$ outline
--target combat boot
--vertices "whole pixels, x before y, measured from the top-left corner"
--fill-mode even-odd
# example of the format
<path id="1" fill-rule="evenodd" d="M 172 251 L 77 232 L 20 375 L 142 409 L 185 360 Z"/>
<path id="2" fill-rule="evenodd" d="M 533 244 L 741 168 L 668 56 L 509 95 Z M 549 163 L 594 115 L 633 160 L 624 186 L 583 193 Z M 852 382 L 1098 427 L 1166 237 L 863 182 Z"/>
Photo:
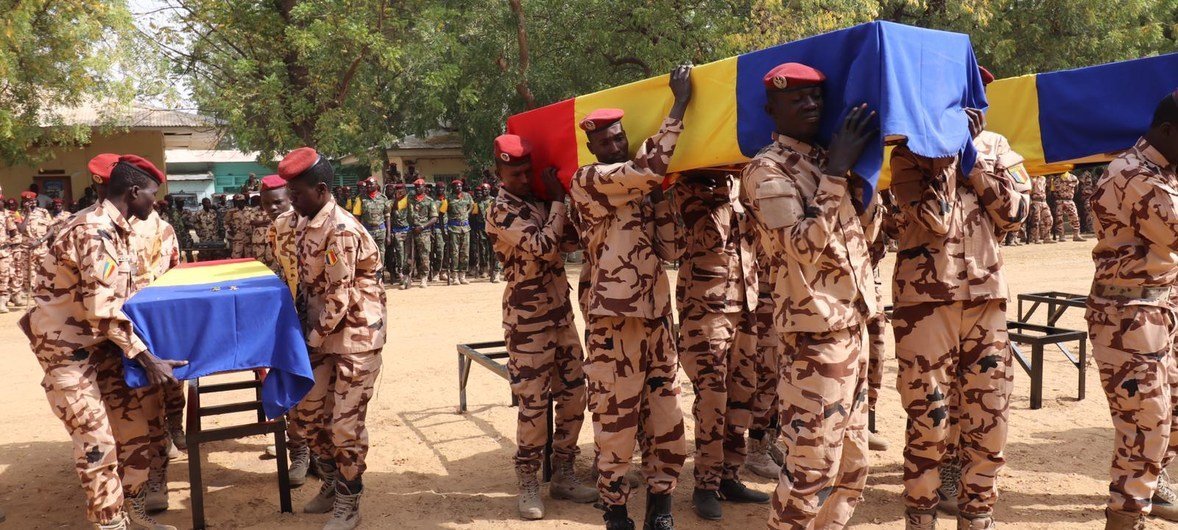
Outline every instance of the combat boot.
<path id="1" fill-rule="evenodd" d="M 1086 241 L 1086 237 L 1085 239 L 1081 234 L 1077 233 L 1076 232 L 1073 236 L 1072 240 L 1078 242 Z"/>
<path id="2" fill-rule="evenodd" d="M 342 479 L 337 479 L 333 509 L 333 514 L 322 530 L 352 530 L 360 524 L 361 520 L 359 505 L 363 487 L 358 478 L 352 486 Z"/>
<path id="3" fill-rule="evenodd" d="M 960 514 L 957 519 L 957 530 L 995 530 L 997 527 L 991 515 L 986 515 L 970 518 Z"/>
<path id="4" fill-rule="evenodd" d="M 410 285 L 410 279 L 407 275 L 402 278 L 401 283 L 400 289 L 405 290 L 409 289 Z"/>
<path id="5" fill-rule="evenodd" d="M 938 505 L 938 509 L 950 515 L 958 515 L 958 500 L 959 484 L 961 475 L 960 464 L 955 461 L 942 463 L 939 470 L 941 484 L 937 491 L 939 500 Z"/>
<path id="6" fill-rule="evenodd" d="M 186 437 L 183 428 L 178 422 L 169 425 L 168 430 L 172 445 L 179 451 L 186 451 L 187 449 Z"/>
<path id="7" fill-rule="evenodd" d="M 607 530 L 635 530 L 635 524 L 633 520 L 628 517 L 627 505 L 623 504 L 608 507 L 604 512 L 603 519 Z"/>
<path id="8" fill-rule="evenodd" d="M 145 487 L 146 491 L 146 511 L 153 513 L 168 510 L 169 504 L 167 482 L 165 469 L 153 469 L 149 471 L 147 484 Z"/>
<path id="9" fill-rule="evenodd" d="M 491 274 L 490 284 L 491 283 L 499 283 L 499 272 L 494 270 Z"/>
<path id="10" fill-rule="evenodd" d="M 692 506 L 697 515 L 702 519 L 715 521 L 722 519 L 722 507 L 720 503 L 720 499 L 717 491 L 695 488 L 693 492 L 692 501 Z"/>
<path id="11" fill-rule="evenodd" d="M 890 446 L 887 440 L 878 434 L 873 432 L 868 432 L 868 448 L 872 451 L 887 451 Z"/>
<path id="12" fill-rule="evenodd" d="M 540 492 L 540 483 L 535 472 L 527 472 L 520 469 L 516 470 L 519 486 L 518 508 L 521 518 L 528 520 L 535 520 L 544 518 L 544 508 Z"/>
<path id="13" fill-rule="evenodd" d="M 777 480 L 780 476 L 782 467 L 770 457 L 770 449 L 771 443 L 768 431 L 760 440 L 749 437 L 748 442 L 748 454 L 744 466 L 745 470 L 763 478 Z"/>
<path id="14" fill-rule="evenodd" d="M 936 510 L 926 511 L 916 510 L 910 509 L 906 509 L 905 516 L 905 530 L 936 530 Z"/>
<path id="15" fill-rule="evenodd" d="M 290 465 L 288 469 L 288 477 L 291 487 L 300 487 L 305 483 L 311 461 L 309 447 L 304 446 L 290 451 Z"/>
<path id="16" fill-rule="evenodd" d="M 463 285 L 467 285 L 471 282 L 467 280 L 467 276 L 466 273 L 459 273 L 459 283 Z"/>
<path id="17" fill-rule="evenodd" d="M 95 528 L 98 530 L 128 530 L 126 514 L 119 513 L 110 523 L 95 523 Z"/>
<path id="18" fill-rule="evenodd" d="M 322 481 L 320 490 L 315 497 L 310 500 L 303 508 L 304 513 L 327 513 L 332 510 L 334 504 L 336 493 L 336 468 L 334 463 L 329 463 L 319 462 L 318 471 Z"/>
<path id="19" fill-rule="evenodd" d="M 127 498 L 127 508 L 129 523 L 126 528 L 133 529 L 156 530 L 178 530 L 174 526 L 162 524 L 158 522 L 148 515 L 146 507 L 146 497 L 147 489 L 145 486 L 136 497 Z"/>
<path id="20" fill-rule="evenodd" d="M 780 467 L 784 467 L 785 459 L 787 451 L 780 439 L 779 430 L 775 429 L 766 430 L 767 434 L 767 439 L 769 442 L 769 457 Z"/>
<path id="21" fill-rule="evenodd" d="M 1145 526 L 1145 518 L 1143 514 L 1139 513 L 1128 513 L 1115 511 L 1105 508 L 1106 521 L 1105 530 L 1144 530 Z"/>
<path id="22" fill-rule="evenodd" d="M 421 278 L 420 287 L 423 288 L 427 288 L 428 284 L 427 280 L 424 276 Z"/>
<path id="23" fill-rule="evenodd" d="M 0 313 L 6 313 L 10 312 L 9 305 L 9 296 L 0 296 Z"/>
<path id="24" fill-rule="evenodd" d="M 549 486 L 549 494 L 553 499 L 568 500 L 579 503 L 592 503 L 598 500 L 599 496 L 597 489 L 581 483 L 575 472 L 573 459 L 554 461 L 554 471 Z"/>
<path id="25" fill-rule="evenodd" d="M 674 520 L 672 514 L 672 498 L 671 494 L 653 494 L 648 491 L 647 495 L 646 510 L 646 515 L 643 530 L 674 530 Z"/>
<path id="26" fill-rule="evenodd" d="M 770 496 L 765 493 L 750 489 L 737 479 L 733 478 L 731 479 L 722 479 L 718 491 L 718 495 L 721 500 L 734 503 L 741 503 L 764 504 L 769 502 Z"/>
<path id="27" fill-rule="evenodd" d="M 451 284 L 450 274 L 444 271 L 440 273 L 439 280 L 447 282 L 447 286 Z"/>
<path id="28" fill-rule="evenodd" d="M 1168 521 L 1178 522 L 1178 492 L 1175 491 L 1169 479 L 1168 473 L 1164 468 L 1159 476 L 1156 488 L 1152 498 L 1152 504 L 1151 515 Z"/>

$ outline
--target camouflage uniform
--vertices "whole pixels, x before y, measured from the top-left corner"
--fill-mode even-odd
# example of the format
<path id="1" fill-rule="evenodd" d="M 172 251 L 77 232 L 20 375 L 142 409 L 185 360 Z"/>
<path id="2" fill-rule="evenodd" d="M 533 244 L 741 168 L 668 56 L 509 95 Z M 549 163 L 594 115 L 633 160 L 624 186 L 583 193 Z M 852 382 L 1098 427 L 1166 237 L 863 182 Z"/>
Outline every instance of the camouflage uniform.
<path id="1" fill-rule="evenodd" d="M 473 275 L 477 276 L 485 271 L 487 265 L 485 255 L 486 251 L 484 247 L 489 247 L 490 243 L 486 232 L 485 213 L 490 210 L 483 209 L 482 201 L 475 199 L 469 221 L 470 225 L 468 270 Z"/>
<path id="2" fill-rule="evenodd" d="M 1086 171 L 1079 174 L 1078 189 L 1078 200 L 1082 221 L 1082 231 L 1086 233 L 1091 233 L 1095 231 L 1095 218 L 1090 200 L 1095 190 L 1096 184 L 1096 176 L 1094 171 Z"/>
<path id="3" fill-rule="evenodd" d="M 757 354 L 757 383 L 752 411 L 751 433 L 759 433 L 763 431 L 774 431 L 779 425 L 780 410 L 777 391 L 779 379 L 778 367 L 783 350 L 782 335 L 776 331 L 774 322 L 775 306 L 773 298 L 774 289 L 773 280 L 775 273 L 772 267 L 772 260 L 760 243 L 759 231 L 754 228 L 748 231 L 754 238 L 757 257 L 758 298 L 753 315 Z"/>
<path id="4" fill-rule="evenodd" d="M 1036 220 L 1034 232 L 1027 235 L 1031 243 L 1036 243 L 1043 241 L 1051 241 L 1051 229 L 1053 225 L 1052 213 L 1047 202 L 1047 177 L 1039 176 L 1031 179 L 1032 188 L 1030 194 L 1031 201 L 1030 214 Z"/>
<path id="5" fill-rule="evenodd" d="M 377 192 L 374 197 L 365 194 L 360 198 L 361 208 L 360 221 L 373 239 L 377 246 L 381 269 L 384 271 L 386 242 L 388 230 L 388 218 L 391 205 L 389 200 L 384 194 Z"/>
<path id="6" fill-rule="evenodd" d="M 268 242 L 267 236 L 271 220 L 268 214 L 260 207 L 247 207 L 247 224 L 249 235 L 248 257 L 254 258 L 271 268 L 275 267 L 275 261 Z M 266 223 L 260 226 L 253 223 Z"/>
<path id="7" fill-rule="evenodd" d="M 137 496 L 146 482 L 150 460 L 148 418 L 158 417 L 159 410 L 148 410 L 153 400 L 145 400 L 141 391 L 127 387 L 123 378 L 123 356 L 133 359 L 147 349 L 120 308 L 132 292 L 133 250 L 129 241 L 131 226 L 108 200 L 72 218 L 52 245 L 48 258 L 39 264 L 39 280 L 34 291 L 36 305 L 19 321 L 45 374 L 42 384 L 52 410 L 65 426 L 73 441 L 76 469 L 87 498 L 87 517 L 93 523 L 108 523 L 122 515 L 124 496 Z"/>
<path id="8" fill-rule="evenodd" d="M 751 423 L 751 412 L 757 380 L 756 336 L 743 320 L 752 315 L 757 299 L 757 279 L 753 241 L 743 235 L 749 230 L 731 202 L 716 200 L 710 188 L 685 182 L 677 187 L 675 197 L 683 224 L 679 246 L 683 253 L 676 291 L 680 327 L 679 348 L 682 365 L 695 390 L 693 413 L 696 423 L 694 473 L 697 489 L 714 491 L 719 489 L 721 479 L 737 479 L 746 456 L 745 433 Z"/>
<path id="9" fill-rule="evenodd" d="M 202 209 L 192 214 L 190 222 L 196 233 L 197 238 L 203 243 L 222 242 L 224 237 L 218 232 L 217 213 L 215 209 L 206 210 Z"/>
<path id="10" fill-rule="evenodd" d="M 678 358 L 670 327 L 670 287 L 661 262 L 677 260 L 676 227 L 668 201 L 653 202 L 646 196 L 661 184 L 683 126 L 681 120 L 667 118 L 656 135 L 645 141 L 632 161 L 614 164 L 592 164 L 579 168 L 573 177 L 570 194 L 574 221 L 587 257 L 580 282 L 582 307 L 587 324 L 587 358 L 584 368 L 589 387 L 588 407 L 593 416 L 598 472 L 598 489 L 605 506 L 625 505 L 631 491 L 626 478 L 638 435 L 643 436 L 643 472 L 649 493 L 659 495 L 673 493 L 686 456 L 684 425 L 679 405 Z"/>
<path id="11" fill-rule="evenodd" d="M 1062 175 L 1055 181 L 1055 188 L 1051 191 L 1056 201 L 1057 216 L 1054 220 L 1053 233 L 1062 238 L 1064 218 L 1067 217 L 1072 230 L 1073 236 L 1078 236 L 1080 232 L 1080 222 L 1076 206 L 1075 199 L 1078 180 L 1076 176 L 1069 172 Z"/>
<path id="12" fill-rule="evenodd" d="M 546 419 L 550 395 L 555 405 L 553 449 L 556 460 L 573 461 L 578 453 L 577 441 L 584 417 L 586 395 L 582 348 L 574 323 L 568 283 L 561 257 L 562 241 L 567 248 L 571 230 L 566 225 L 566 208 L 564 203 L 546 203 L 524 200 L 504 190 L 499 196 L 488 218 L 488 235 L 506 265 L 505 279 L 507 283 L 503 296 L 503 318 L 513 393 L 518 400 L 517 449 L 514 465 L 523 473 L 533 475 L 538 471 L 546 440 Z"/>
<path id="13" fill-rule="evenodd" d="M 247 244 L 249 240 L 248 213 L 248 209 L 242 209 L 234 207 L 225 212 L 223 217 L 226 237 L 230 246 L 230 257 L 234 259 L 253 256 L 247 256 L 248 251 Z"/>
<path id="14" fill-rule="evenodd" d="M 273 269 L 285 282 L 291 290 L 292 297 L 297 295 L 298 285 L 298 258 L 296 244 L 296 229 L 298 222 L 298 214 L 292 209 L 279 215 L 268 228 L 267 235 L 267 240 L 275 259 L 277 268 Z"/>
<path id="15" fill-rule="evenodd" d="M 461 192 L 449 199 L 446 214 L 449 233 L 449 249 L 450 271 L 463 274 L 468 270 L 470 247 L 470 216 L 474 206 L 474 201 L 468 193 Z"/>
<path id="16" fill-rule="evenodd" d="M 11 290 L 13 269 L 12 265 L 18 230 L 15 215 L 6 209 L 0 207 L 0 312 L 7 312 L 9 297 L 18 294 Z"/>
<path id="17" fill-rule="evenodd" d="M 847 178 L 825 175 L 826 150 L 778 134 L 774 142 L 761 151 L 744 170 L 741 195 L 761 232 L 761 244 L 780 259 L 773 282 L 777 329 L 782 332 L 784 345 L 778 389 L 787 454 L 768 523 L 771 528 L 845 527 L 861 497 L 867 474 L 866 385 L 867 354 L 862 339 L 864 324 L 878 313 L 869 265 L 868 244 L 852 197 L 859 190 L 850 187 Z"/>
<path id="18" fill-rule="evenodd" d="M 428 197 L 413 198 L 408 201 L 408 223 L 411 229 L 420 229 L 412 234 L 417 273 L 423 279 L 430 277 L 430 263 L 432 236 L 433 230 L 424 227 L 430 220 L 438 218 L 437 205 L 434 200 Z"/>
<path id="19" fill-rule="evenodd" d="M 24 233 L 25 244 L 28 245 L 24 271 L 26 275 L 24 283 L 21 288 L 23 293 L 31 290 L 34 281 L 33 273 L 38 270 L 38 266 L 48 253 L 48 247 L 47 236 L 53 224 L 53 218 L 46 209 L 35 207 L 25 214 Z"/>
<path id="20" fill-rule="evenodd" d="M 448 232 L 445 221 L 445 217 L 448 207 L 448 201 L 445 198 L 441 199 L 434 199 L 436 207 L 437 221 L 432 227 L 431 232 L 431 245 L 429 249 L 429 255 L 430 269 L 436 273 L 446 272 L 448 265 Z"/>
<path id="21" fill-rule="evenodd" d="M 406 243 L 410 235 L 408 199 L 402 197 L 396 204 L 392 205 L 390 214 L 392 237 L 390 242 L 391 256 L 386 259 L 394 275 L 403 275 L 408 276 L 410 272 L 410 265 L 407 254 L 408 249 Z"/>
<path id="22" fill-rule="evenodd" d="M 962 179 L 957 158 L 927 159 L 898 146 L 892 154 L 893 190 L 899 210 L 899 248 L 893 282 L 895 308 L 892 319 L 899 369 L 897 386 L 908 417 L 904 469 L 905 503 L 912 511 L 933 511 L 938 503 L 939 469 L 943 463 L 960 462 L 961 475 L 957 501 L 962 516 L 968 519 L 990 517 L 997 496 L 996 477 L 1003 464 L 1012 376 L 1005 312 L 1007 292 L 998 240 L 1005 232 L 1017 230 L 1027 215 L 1030 185 L 1020 155 L 1012 151 L 1004 136 L 984 131 L 973 140 L 979 154 L 975 165 Z"/>
<path id="23" fill-rule="evenodd" d="M 169 212 L 168 222 L 173 228 L 177 238 L 180 248 L 187 249 L 192 245 L 191 235 L 189 229 L 191 228 L 188 224 L 187 219 L 188 217 L 182 209 L 172 208 Z"/>
<path id="24" fill-rule="evenodd" d="M 868 207 L 870 211 L 865 216 L 871 220 L 863 224 L 866 239 L 869 243 L 869 253 L 874 280 L 874 294 L 879 311 L 876 316 L 867 322 L 869 349 L 867 373 L 868 387 L 868 405 L 869 419 L 874 414 L 879 393 L 882 388 L 884 355 L 885 349 L 885 331 L 888 321 L 886 313 L 882 310 L 885 306 L 882 296 L 882 282 L 878 267 L 880 262 L 887 254 L 885 240 L 887 236 L 881 228 L 887 213 L 881 201 L 873 201 Z"/>
<path id="25" fill-rule="evenodd" d="M 1106 173 L 1097 185 L 1091 201 L 1096 218 L 1098 242 L 1092 253 L 1096 268 L 1086 315 L 1102 385 L 1108 399 L 1115 434 L 1108 508 L 1116 512 L 1149 513 L 1159 474 L 1178 454 L 1178 422 L 1174 409 L 1178 393 L 1178 370 L 1174 369 L 1178 342 L 1178 261 L 1175 257 L 1178 242 L 1178 175 L 1169 161 L 1143 138 L 1111 162 Z"/>
<path id="26" fill-rule="evenodd" d="M 302 218 L 296 226 L 300 285 L 300 301 L 315 383 L 290 417 L 297 425 L 296 431 L 307 441 L 320 462 L 337 471 L 339 477 L 348 482 L 359 481 L 364 471 L 368 442 L 365 418 L 381 363 L 381 351 L 386 339 L 386 300 L 380 273 L 379 253 L 375 243 L 357 219 L 330 200 L 313 218 Z"/>
<path id="27" fill-rule="evenodd" d="M 479 235 L 482 240 L 481 256 L 482 266 L 488 274 L 494 277 L 498 275 L 501 269 L 501 265 L 490 243 L 485 232 Z M 490 212 L 496 198 L 489 196 L 478 203 L 477 207 L 480 212 Z"/>

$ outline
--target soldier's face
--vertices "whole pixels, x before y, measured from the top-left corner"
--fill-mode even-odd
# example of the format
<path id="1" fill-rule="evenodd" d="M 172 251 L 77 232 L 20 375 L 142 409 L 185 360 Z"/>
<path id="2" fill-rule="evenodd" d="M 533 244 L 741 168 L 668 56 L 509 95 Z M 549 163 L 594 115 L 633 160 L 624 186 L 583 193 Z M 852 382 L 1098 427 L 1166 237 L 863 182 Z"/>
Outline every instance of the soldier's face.
<path id="1" fill-rule="evenodd" d="M 269 189 L 261 192 L 261 201 L 262 207 L 271 219 L 275 219 L 281 214 L 289 210 L 291 206 L 287 190 L 284 186 L 283 188 Z"/>
<path id="2" fill-rule="evenodd" d="M 206 198 L 202 200 L 201 204 L 204 209 L 207 210 L 212 208 L 212 202 L 211 200 Z"/>
<path id="3" fill-rule="evenodd" d="M 131 196 L 127 202 L 129 214 L 141 220 L 146 220 L 153 210 L 156 204 L 155 197 L 159 187 L 158 183 L 152 181 L 146 187 L 133 186 L 128 192 Z"/>
<path id="4" fill-rule="evenodd" d="M 332 197 L 328 186 L 321 182 L 310 184 L 299 179 L 288 181 L 287 188 L 291 205 L 300 216 L 307 217 L 312 217 L 322 209 Z"/>
<path id="5" fill-rule="evenodd" d="M 589 132 L 587 146 L 590 152 L 597 158 L 600 163 L 623 163 L 629 160 L 628 145 L 628 139 L 620 120 L 603 129 Z"/>
<path id="6" fill-rule="evenodd" d="M 503 188 L 517 197 L 525 198 L 531 195 L 530 176 L 532 165 L 530 159 L 518 165 L 497 164 L 496 171 Z"/>
<path id="7" fill-rule="evenodd" d="M 817 136 L 820 126 L 824 106 L 823 93 L 821 87 L 810 87 L 794 90 L 769 92 L 765 109 L 775 123 L 777 132 L 802 141 L 811 141 Z"/>

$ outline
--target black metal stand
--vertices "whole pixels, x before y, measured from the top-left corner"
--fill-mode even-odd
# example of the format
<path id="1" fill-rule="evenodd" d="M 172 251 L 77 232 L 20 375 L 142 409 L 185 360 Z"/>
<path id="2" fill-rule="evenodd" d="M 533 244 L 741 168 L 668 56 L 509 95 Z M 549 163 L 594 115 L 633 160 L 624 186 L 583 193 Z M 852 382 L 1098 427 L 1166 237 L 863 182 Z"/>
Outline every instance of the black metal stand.
<path id="1" fill-rule="evenodd" d="M 186 422 L 193 525 L 194 530 L 206 529 L 204 514 L 204 499 L 205 491 L 201 471 L 201 444 L 264 434 L 273 433 L 276 451 L 280 504 L 282 513 L 293 513 L 292 508 L 285 435 L 286 431 L 286 422 L 284 417 L 266 421 L 261 399 L 262 378 L 255 372 L 253 380 L 249 380 L 203 385 L 197 380 L 189 380 L 189 387 Z M 203 429 L 201 425 L 202 418 L 211 416 L 250 411 L 257 412 L 257 423 L 210 429 Z M 213 406 L 201 406 L 201 395 L 207 394 L 254 389 L 254 400 Z"/>
<path id="2" fill-rule="evenodd" d="M 510 375 L 506 365 L 497 361 L 509 357 L 504 340 L 491 342 L 463 344 L 458 344 L 459 408 L 457 413 L 462 414 L 467 412 L 466 388 L 471 370 L 472 362 L 481 365 L 500 377 L 510 382 Z M 554 426 L 554 404 L 549 391 L 546 418 L 547 437 L 543 454 L 542 469 L 543 482 L 550 481 L 552 473 L 552 449 Z M 518 402 L 513 392 L 511 399 L 511 406 L 518 406 Z"/>
<path id="3" fill-rule="evenodd" d="M 1025 371 L 1031 376 L 1030 409 L 1038 409 L 1042 408 L 1043 367 L 1044 345 L 1055 344 L 1065 356 L 1079 371 L 1077 400 L 1084 400 L 1085 393 L 1086 372 L 1085 368 L 1087 354 L 1086 350 L 1087 332 L 1019 322 L 1007 322 L 1008 332 L 1011 343 L 1012 354 Z M 1079 358 L 1074 358 L 1064 343 L 1074 341 L 1079 343 Z M 1028 361 L 1016 342 L 1031 346 L 1031 359 Z"/>
<path id="4" fill-rule="evenodd" d="M 1068 308 L 1085 308 L 1087 296 L 1053 291 L 1046 292 L 1018 294 L 1018 321 L 1027 323 L 1042 303 L 1047 305 L 1047 326 L 1054 326 L 1059 319 Z M 1024 313 L 1024 302 L 1032 303 Z"/>

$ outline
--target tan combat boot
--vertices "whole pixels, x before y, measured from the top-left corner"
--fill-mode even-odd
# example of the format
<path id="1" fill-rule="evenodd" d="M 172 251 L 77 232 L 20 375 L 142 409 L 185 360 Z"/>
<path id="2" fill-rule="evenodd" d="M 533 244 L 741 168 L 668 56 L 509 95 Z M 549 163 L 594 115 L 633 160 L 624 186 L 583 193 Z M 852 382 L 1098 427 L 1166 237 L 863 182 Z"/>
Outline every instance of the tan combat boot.
<path id="1" fill-rule="evenodd" d="M 958 515 L 958 498 L 959 486 L 961 475 L 960 464 L 955 461 L 950 462 L 943 462 L 939 470 L 941 484 L 937 491 L 939 499 L 938 505 L 938 509 L 950 515 Z"/>
<path id="2" fill-rule="evenodd" d="M 887 440 L 877 433 L 869 432 L 868 435 L 868 446 L 869 450 L 878 452 L 882 451 L 886 451 L 889 449 L 890 445 Z"/>
<path id="3" fill-rule="evenodd" d="M 9 296 L 0 296 L 0 313 L 6 313 L 10 312 L 9 305 Z"/>
<path id="4" fill-rule="evenodd" d="M 323 530 L 352 530 L 360 524 L 361 520 L 359 505 L 362 490 L 352 493 L 344 480 L 337 480 L 332 518 L 324 525 Z"/>
<path id="5" fill-rule="evenodd" d="M 746 460 L 744 465 L 744 469 L 753 474 L 768 479 L 779 479 L 782 467 L 770 457 L 770 433 L 766 432 L 760 440 L 749 437 L 747 441 L 748 452 Z"/>
<path id="6" fill-rule="evenodd" d="M 447 272 L 444 271 L 440 273 L 439 280 L 447 282 L 447 285 L 451 285 L 451 275 Z"/>
<path id="7" fill-rule="evenodd" d="M 1106 508 L 1105 512 L 1106 518 L 1105 530 L 1144 530 L 1145 526 L 1144 522 L 1145 518 L 1143 514 L 1139 513 L 1129 513 L 1114 511 Z"/>
<path id="8" fill-rule="evenodd" d="M 1078 242 L 1086 241 L 1086 237 L 1085 239 L 1080 233 L 1075 233 L 1073 236 L 1072 240 Z"/>
<path id="9" fill-rule="evenodd" d="M 400 289 L 405 290 L 409 289 L 411 280 L 410 279 L 407 275 L 402 278 L 401 283 Z"/>
<path id="10" fill-rule="evenodd" d="M 540 483 L 535 472 L 529 473 L 516 469 L 519 485 L 519 490 L 518 507 L 521 518 L 528 520 L 538 520 L 544 517 L 544 508 L 540 492 Z"/>
<path id="11" fill-rule="evenodd" d="M 958 516 L 957 521 L 957 530 L 995 530 L 997 527 L 993 520 L 992 516 L 986 515 L 984 516 L 979 516 L 971 519 L 964 516 Z"/>
<path id="12" fill-rule="evenodd" d="M 332 463 L 319 462 L 318 468 L 318 472 L 322 482 L 320 490 L 315 497 L 310 500 L 303 508 L 304 513 L 327 513 L 333 509 L 335 501 L 337 476 L 336 475 L 336 466 Z"/>
<path id="13" fill-rule="evenodd" d="M 579 503 L 592 503 L 598 500 L 599 496 L 597 489 L 581 483 L 575 472 L 573 459 L 566 460 L 553 460 L 554 470 L 549 486 L 549 494 L 553 499 L 562 500 L 568 500 Z"/>
<path id="14" fill-rule="evenodd" d="M 907 509 L 905 513 L 905 530 L 936 530 L 936 511 L 923 511 Z"/>
<path id="15" fill-rule="evenodd" d="M 138 495 L 127 499 L 127 508 L 129 523 L 126 528 L 130 529 L 159 530 L 177 530 L 176 527 L 160 523 L 147 514 L 146 501 L 147 488 L 145 486 Z"/>
<path id="16" fill-rule="evenodd" d="M 499 283 L 499 271 L 495 271 L 491 273 L 490 283 Z"/>
<path id="17" fill-rule="evenodd" d="M 146 487 L 146 511 L 153 513 L 168 510 L 169 504 L 167 482 L 165 469 L 153 469 L 149 471 L 148 480 Z"/>
<path id="18" fill-rule="evenodd" d="M 305 483 L 311 463 L 309 447 L 304 446 L 290 451 L 290 464 L 288 470 L 288 479 L 292 487 L 300 487 Z"/>
<path id="19" fill-rule="evenodd" d="M 174 448 L 180 451 L 186 451 L 187 449 L 186 437 L 182 425 L 178 422 L 170 422 L 168 429 L 170 439 Z M 178 455 L 172 458 L 178 458 Z"/>
<path id="20" fill-rule="evenodd" d="M 119 513 L 110 523 L 95 523 L 95 528 L 98 530 L 128 530 L 126 514 Z"/>
<path id="21" fill-rule="evenodd" d="M 1167 521 L 1178 522 L 1178 492 L 1175 491 L 1168 475 L 1168 471 L 1163 469 L 1158 478 L 1157 485 L 1152 500 L 1152 507 L 1150 515 Z"/>
<path id="22" fill-rule="evenodd" d="M 467 277 L 466 273 L 459 273 L 459 283 L 463 285 L 467 285 L 471 282 L 467 279 Z"/>
<path id="23" fill-rule="evenodd" d="M 423 276 L 421 279 L 420 286 L 422 288 L 426 288 L 428 287 L 428 283 L 427 278 Z"/>

